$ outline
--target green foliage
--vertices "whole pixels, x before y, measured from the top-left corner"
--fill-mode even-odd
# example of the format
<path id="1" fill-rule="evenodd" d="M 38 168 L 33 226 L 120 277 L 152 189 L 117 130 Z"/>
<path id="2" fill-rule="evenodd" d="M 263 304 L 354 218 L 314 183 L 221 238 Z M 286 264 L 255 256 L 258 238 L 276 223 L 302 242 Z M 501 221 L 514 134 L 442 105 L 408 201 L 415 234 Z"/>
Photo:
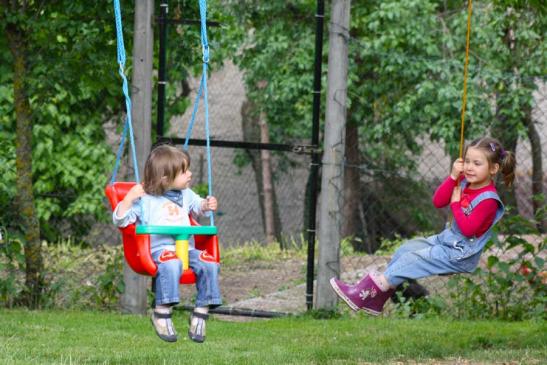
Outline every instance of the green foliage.
<path id="1" fill-rule="evenodd" d="M 47 246 L 45 264 L 45 269 L 48 274 L 46 278 L 49 286 L 57 286 L 62 289 L 50 300 L 50 307 L 81 308 L 104 310 L 116 309 L 122 292 L 124 288 L 123 277 L 123 255 L 121 247 L 115 247 L 103 246 L 88 248 L 74 244 L 70 239 Z"/>
<path id="2" fill-rule="evenodd" d="M 417 137 L 425 133 L 432 139 L 444 141 L 452 154 L 457 150 L 461 104 L 463 65 L 466 32 L 467 10 L 464 3 L 454 8 L 446 9 L 436 1 L 394 1 L 368 2 L 366 6 L 352 7 L 352 35 L 355 41 L 350 52 L 354 57 L 350 74 L 350 87 L 352 91 L 351 122 L 361 125 L 370 165 L 391 162 L 398 166 L 410 166 L 405 162 L 406 156 L 400 152 L 417 152 L 422 148 Z M 523 41 L 515 52 L 522 52 L 524 57 L 517 57 L 503 41 L 503 35 L 508 26 L 505 8 L 497 8 L 478 2 L 473 13 L 470 70 L 468 89 L 467 119 L 471 121 L 466 127 L 466 136 L 473 136 L 484 133 L 496 118 L 492 108 L 493 96 L 497 95 L 499 104 L 507 105 L 510 109 L 502 113 L 518 129 L 523 130 L 521 109 L 532 101 L 531 92 L 537 88 L 533 79 L 542 74 L 538 65 L 544 64 L 544 42 L 541 42 L 540 31 L 543 21 L 534 14 L 533 9 L 525 8 L 512 12 L 512 27 Z M 519 83 L 519 88 L 512 87 L 510 91 L 500 91 L 500 85 Z M 522 98 L 516 103 L 505 103 L 503 98 L 515 98 L 516 92 Z M 510 67 L 518 67 L 520 75 L 513 75 Z M 389 156 L 380 159 L 387 151 Z M 533 25 L 528 30 L 525 24 Z"/>
<path id="3" fill-rule="evenodd" d="M 424 297 L 417 299 L 407 299 L 402 296 L 402 292 L 397 292 L 399 302 L 396 304 L 395 309 L 391 314 L 396 318 L 411 318 L 415 319 L 436 318 L 442 317 L 447 310 L 447 305 L 445 301 L 438 297 Z"/>
<path id="4" fill-rule="evenodd" d="M 256 242 L 247 242 L 240 246 L 227 248 L 223 250 L 221 254 L 222 266 L 226 267 L 250 264 L 269 263 L 281 260 L 293 259 L 297 257 L 303 260 L 306 256 L 306 245 L 296 241 L 286 242 L 286 246 L 282 249 L 278 242 L 273 242 L 267 245 Z"/>
<path id="5" fill-rule="evenodd" d="M 485 249 L 483 256 L 487 255 L 485 267 L 478 268 L 472 275 L 451 275 L 447 283 L 448 295 L 433 295 L 415 300 L 406 300 L 399 293 L 399 302 L 393 315 L 403 318 L 417 318 L 441 316 L 447 316 L 457 319 L 498 319 L 507 320 L 546 319 L 547 307 L 547 274 L 544 255 L 547 239 L 536 230 L 533 223 L 519 216 L 508 216 L 499 223 L 498 231 L 509 232 L 506 236 L 499 234 L 500 240 L 492 240 Z M 399 244 L 399 240 L 384 241 L 380 250 L 386 250 L 384 254 L 391 254 Z"/>
<path id="6" fill-rule="evenodd" d="M 42 236 L 55 241 L 63 230 L 71 230 L 73 234 L 83 236 L 93 220 L 104 215 L 102 191 L 113 163 L 113 154 L 105 142 L 104 123 L 121 113 L 123 107 L 115 59 L 116 49 L 112 7 L 101 3 L 93 5 L 70 1 L 44 2 L 29 2 L 26 7 L 6 7 L 0 11 L 0 24 L 13 23 L 26 38 L 26 71 L 24 87 L 29 99 L 32 112 L 33 138 L 33 180 L 36 207 L 42 230 Z M 0 213 L 0 219 L 14 225 L 15 167 L 15 112 L 13 106 L 13 69 L 11 56 L 3 37 L 0 43 L 2 62 L 2 76 L 0 80 L 0 113 L 1 117 L 0 143 L 3 147 L 0 153 L 0 172 L 4 178 L 0 184 L 0 194 L 3 208 Z"/>
<path id="7" fill-rule="evenodd" d="M 111 310 L 117 308 L 120 296 L 124 289 L 123 278 L 123 254 L 120 247 L 115 248 L 106 246 L 101 246 L 90 248 L 81 246 L 68 239 L 49 245 L 44 242 L 42 246 L 44 257 L 44 283 L 41 308 L 81 308 L 103 310 Z M 4 306 L 9 308 L 20 305 L 20 297 L 24 290 L 24 277 L 25 259 L 21 240 L 15 236 L 8 236 L 4 243 L 0 245 L 0 303 Z"/>
<path id="8" fill-rule="evenodd" d="M 414 168 L 408 153 L 418 153 L 424 147 L 418 137 L 425 134 L 435 141 L 444 141 L 453 156 L 457 150 L 459 141 L 459 118 L 461 109 L 467 13 L 465 3 L 412 0 L 389 0 L 352 4 L 349 48 L 348 123 L 358 125 L 365 170 L 403 172 Z M 227 9 L 236 21 L 228 31 L 235 61 L 245 72 L 245 82 L 249 99 L 266 115 L 273 141 L 286 141 L 292 138 L 309 138 L 311 118 L 310 95 L 314 45 L 313 41 L 315 2 L 303 0 L 287 3 L 231 0 Z M 536 5 L 519 2 L 517 9 L 507 2 L 499 2 L 495 7 L 487 2 L 476 2 L 472 20 L 471 58 L 469 68 L 467 115 L 466 137 L 470 138 L 484 133 L 500 117 L 514 126 L 513 130 L 524 134 L 522 110 L 532 102 L 532 92 L 537 89 L 535 78 L 544 74 L 546 44 L 543 40 L 545 17 L 538 16 Z M 508 28 L 515 32 L 517 48 L 512 49 L 503 41 Z M 497 112 L 491 107 L 494 100 L 501 106 Z"/>
<path id="9" fill-rule="evenodd" d="M 234 20 L 227 32 L 228 40 L 227 46 L 231 48 L 235 63 L 245 71 L 245 82 L 248 99 L 257 106 L 256 113 L 265 113 L 269 126 L 271 142 L 286 142 L 294 139 L 309 138 L 310 130 L 311 100 L 310 93 L 313 77 L 313 58 L 315 22 L 314 15 L 316 1 L 306 0 L 292 1 L 288 3 L 280 2 L 247 1 L 229 0 L 227 10 Z"/>
<path id="10" fill-rule="evenodd" d="M 455 276 L 449 281 L 449 285 L 453 291 L 451 295 L 454 302 L 455 316 L 459 318 L 496 318 L 508 320 L 518 320 L 534 318 L 547 319 L 547 270 L 545 266 L 545 260 L 542 254 L 547 243 L 547 239 L 539 233 L 522 235 L 513 230 L 492 246 L 497 251 L 506 258 L 500 258 L 499 254 L 487 256 L 487 268 L 480 268 L 471 276 Z M 504 219 L 501 224 L 500 231 L 506 226 L 527 226 L 528 222 L 518 216 L 511 216 Z"/>
<path id="11" fill-rule="evenodd" d="M 25 256 L 24 256 L 22 240 L 17 235 L 13 236 L 7 232 L 2 232 L 3 238 L 2 242 L 0 242 L 0 302 L 6 307 L 11 308 L 19 304 L 19 300 L 23 290 L 23 279 L 20 274 L 25 266 Z"/>
<path id="12" fill-rule="evenodd" d="M 200 184 L 196 184 L 192 185 L 192 190 L 201 197 L 204 198 L 208 196 L 208 184 L 204 183 L 198 183 Z"/>

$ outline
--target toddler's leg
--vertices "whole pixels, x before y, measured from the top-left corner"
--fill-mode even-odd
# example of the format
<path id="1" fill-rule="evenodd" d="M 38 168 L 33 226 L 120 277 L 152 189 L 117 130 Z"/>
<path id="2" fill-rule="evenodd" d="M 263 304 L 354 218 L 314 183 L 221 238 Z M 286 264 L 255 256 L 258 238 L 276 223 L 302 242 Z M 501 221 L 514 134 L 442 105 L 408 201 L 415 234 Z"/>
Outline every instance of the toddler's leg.
<path id="1" fill-rule="evenodd" d="M 196 288 L 197 292 L 196 301 L 196 306 L 190 317 L 190 325 L 188 333 L 190 339 L 196 342 L 204 342 L 206 335 L 206 321 L 208 317 L 209 308 L 213 308 L 222 304 L 218 280 L 219 272 L 219 265 L 207 252 L 198 250 L 191 250 L 189 253 L 190 262 L 189 264 L 196 276 Z"/>
<path id="2" fill-rule="evenodd" d="M 178 339 L 172 320 L 172 306 L 179 302 L 179 296 L 178 292 L 179 284 L 179 280 L 182 273 L 182 263 L 176 256 L 174 252 L 165 250 L 160 252 L 154 253 L 152 256 L 158 267 L 158 271 L 155 280 L 155 307 L 151 316 L 151 320 L 156 333 L 163 341 L 174 342 Z"/>
<path id="3" fill-rule="evenodd" d="M 216 307 L 222 304 L 222 301 L 219 286 L 219 278 L 220 266 L 207 252 L 198 250 L 191 250 L 189 253 L 189 264 L 196 276 L 196 287 L 197 293 L 195 307 Z"/>
<path id="4" fill-rule="evenodd" d="M 190 316 L 189 321 L 189 326 L 188 335 L 191 340 L 195 342 L 201 343 L 205 341 L 206 333 L 206 320 L 208 319 L 209 315 L 208 316 L 209 307 L 196 307 Z"/>
<path id="5" fill-rule="evenodd" d="M 154 253 L 153 257 L 158 267 L 156 278 L 156 290 L 155 294 L 156 296 L 155 301 L 156 305 L 173 305 L 179 303 L 179 281 L 182 274 L 182 262 L 179 260 L 174 252 L 165 250 L 160 253 Z"/>

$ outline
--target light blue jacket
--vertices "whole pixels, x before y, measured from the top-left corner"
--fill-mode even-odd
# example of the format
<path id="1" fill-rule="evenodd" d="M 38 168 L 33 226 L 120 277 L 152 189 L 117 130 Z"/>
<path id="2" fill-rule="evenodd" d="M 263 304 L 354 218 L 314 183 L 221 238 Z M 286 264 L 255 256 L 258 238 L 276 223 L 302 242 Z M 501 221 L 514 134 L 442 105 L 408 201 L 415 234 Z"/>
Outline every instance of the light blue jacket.
<path id="1" fill-rule="evenodd" d="M 124 227 L 135 222 L 141 225 L 185 226 L 190 226 L 189 214 L 196 217 L 208 214 L 210 212 L 202 212 L 201 205 L 204 199 L 188 188 L 181 191 L 182 195 L 182 207 L 164 196 L 155 196 L 146 194 L 134 202 L 131 208 L 122 216 L 117 216 L 119 204 L 113 212 L 113 223 L 119 227 Z M 151 253 L 165 249 L 175 251 L 175 240 L 173 236 L 167 235 L 151 235 Z M 190 249 L 194 249 L 194 240 L 191 238 L 189 243 Z"/>

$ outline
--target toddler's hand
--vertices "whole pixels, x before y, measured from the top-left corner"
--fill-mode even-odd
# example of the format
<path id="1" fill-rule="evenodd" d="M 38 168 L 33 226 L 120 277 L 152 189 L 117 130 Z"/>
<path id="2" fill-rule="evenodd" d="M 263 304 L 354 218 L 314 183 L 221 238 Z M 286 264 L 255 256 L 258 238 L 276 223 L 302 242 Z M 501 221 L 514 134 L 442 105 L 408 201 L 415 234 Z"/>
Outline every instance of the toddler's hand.
<path id="1" fill-rule="evenodd" d="M 205 211 L 214 211 L 217 209 L 218 205 L 217 200 L 216 198 L 212 196 L 208 196 L 207 198 L 203 200 L 202 205 L 202 209 Z"/>
<path id="2" fill-rule="evenodd" d="M 123 200 L 119 203 L 117 212 L 118 216 L 124 216 L 126 212 L 130 209 L 135 200 L 136 200 L 146 194 L 142 185 L 143 184 L 137 184 L 131 188 L 126 195 Z"/>
<path id="3" fill-rule="evenodd" d="M 455 160 L 452 166 L 451 174 L 452 179 L 457 180 L 462 175 L 463 171 L 463 165 L 464 163 L 462 158 L 459 158 Z"/>
<path id="4" fill-rule="evenodd" d="M 131 188 L 126 195 L 127 196 L 123 199 L 131 203 L 131 204 L 136 200 L 141 197 L 145 195 L 145 192 L 142 184 L 137 184 Z"/>

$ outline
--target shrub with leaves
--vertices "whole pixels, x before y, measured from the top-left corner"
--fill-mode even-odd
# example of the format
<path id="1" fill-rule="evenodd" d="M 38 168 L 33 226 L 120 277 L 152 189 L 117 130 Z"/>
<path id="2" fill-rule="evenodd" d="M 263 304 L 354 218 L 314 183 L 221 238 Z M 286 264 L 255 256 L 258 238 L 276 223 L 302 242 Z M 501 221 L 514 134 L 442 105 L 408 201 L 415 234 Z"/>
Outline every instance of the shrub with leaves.
<path id="1" fill-rule="evenodd" d="M 518 320 L 534 318 L 546 318 L 547 290 L 547 271 L 545 267 L 545 246 L 547 242 L 547 238 L 538 232 L 534 223 L 517 216 L 510 216 L 500 222 L 499 231 L 510 232 L 499 240 L 490 243 L 487 252 L 496 252 L 486 257 L 486 268 L 480 268 L 471 276 L 456 275 L 451 278 L 449 285 L 452 291 L 450 296 L 454 302 L 452 314 L 458 318 L 496 318 L 510 320 Z M 527 234 L 520 232 L 533 232 Z M 538 212 L 540 216 L 544 212 Z"/>
<path id="2" fill-rule="evenodd" d="M 2 232 L 3 236 L 3 240 L 0 244 L 0 303 L 4 306 L 10 308 L 18 304 L 17 298 L 19 298 L 22 291 L 23 290 L 24 278 L 20 273 L 24 270 L 25 260 L 22 241 L 19 237 L 10 235 L 6 232 Z"/>

